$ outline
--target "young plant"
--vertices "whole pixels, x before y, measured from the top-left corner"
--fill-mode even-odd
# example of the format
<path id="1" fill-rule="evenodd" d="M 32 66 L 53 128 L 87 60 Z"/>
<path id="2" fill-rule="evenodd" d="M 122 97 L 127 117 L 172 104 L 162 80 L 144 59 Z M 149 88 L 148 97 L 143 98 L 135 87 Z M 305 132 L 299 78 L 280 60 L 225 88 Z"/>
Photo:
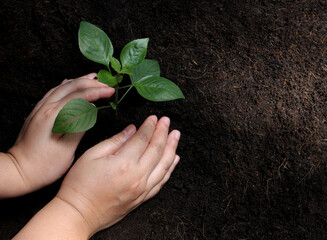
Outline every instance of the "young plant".
<path id="1" fill-rule="evenodd" d="M 115 93 L 114 100 L 110 102 L 108 106 L 97 107 L 82 98 L 73 99 L 64 106 L 59 113 L 55 121 L 52 132 L 59 133 L 73 133 L 85 131 L 93 127 L 96 122 L 98 110 L 111 107 L 116 111 L 119 104 L 130 90 L 134 87 L 141 96 L 151 101 L 166 101 L 184 98 L 183 94 L 177 85 L 167 79 L 160 76 L 160 68 L 158 62 L 153 60 L 145 59 L 149 38 L 137 39 L 128 43 L 121 52 L 120 57 L 120 61 L 113 56 L 114 49 L 110 39 L 105 32 L 92 24 L 82 21 L 79 28 L 78 35 L 78 41 L 80 50 L 83 55 L 90 60 L 106 66 L 106 69 L 100 70 L 97 77 L 98 81 L 115 88 Z M 124 75 L 128 75 L 131 81 L 129 85 L 120 86 L 123 79 Z M 127 89 L 121 97 L 119 94 L 121 89 Z"/>

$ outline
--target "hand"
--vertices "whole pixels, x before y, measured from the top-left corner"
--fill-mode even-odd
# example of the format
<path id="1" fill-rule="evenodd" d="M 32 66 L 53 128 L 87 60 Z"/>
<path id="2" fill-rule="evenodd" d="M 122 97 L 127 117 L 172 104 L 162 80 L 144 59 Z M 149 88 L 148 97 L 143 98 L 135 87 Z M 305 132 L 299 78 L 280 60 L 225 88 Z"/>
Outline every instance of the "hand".
<path id="1" fill-rule="evenodd" d="M 177 147 L 180 136 L 180 131 L 174 130 L 168 136 L 168 131 L 170 122 L 169 118 L 164 117 L 159 120 L 154 116 L 149 116 L 137 132 L 135 126 L 130 125 L 123 131 L 111 138 L 102 142 L 85 152 L 68 173 L 56 197 L 78 212 L 87 224 L 90 236 L 97 232 L 114 224 L 142 203 L 156 195 L 164 184 L 167 182 L 179 159 L 175 152 Z"/>
<path id="2" fill-rule="evenodd" d="M 96 74 L 93 73 L 76 79 L 63 81 L 62 84 L 50 90 L 36 106 L 26 120 L 14 146 L 7 153 L 17 168 L 25 186 L 21 192 L 10 193 L 12 196 L 19 195 L 36 190 L 53 182 L 61 177 L 68 169 L 71 165 L 74 158 L 75 151 L 84 133 L 70 134 L 57 134 L 52 133 L 52 129 L 56 116 L 65 104 L 72 99 L 77 98 L 83 98 L 88 101 L 94 101 L 100 98 L 108 98 L 114 93 L 114 89 L 95 80 Z"/>

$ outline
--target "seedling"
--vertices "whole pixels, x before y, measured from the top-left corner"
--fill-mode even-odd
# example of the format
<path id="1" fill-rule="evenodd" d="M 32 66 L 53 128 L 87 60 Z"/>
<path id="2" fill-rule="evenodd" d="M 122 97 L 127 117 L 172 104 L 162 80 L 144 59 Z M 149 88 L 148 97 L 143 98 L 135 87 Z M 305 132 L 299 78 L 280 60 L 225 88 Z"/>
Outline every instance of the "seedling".
<path id="1" fill-rule="evenodd" d="M 127 94 L 134 87 L 141 96 L 151 101 L 166 101 L 185 98 L 178 86 L 169 80 L 160 76 L 160 68 L 158 62 L 154 60 L 145 59 L 149 38 L 137 39 L 128 43 L 121 52 L 120 57 L 120 61 L 113 56 L 114 50 L 112 43 L 106 33 L 94 25 L 87 22 L 81 21 L 78 33 L 78 41 L 80 50 L 83 55 L 90 60 L 106 66 L 106 69 L 100 70 L 97 77 L 98 81 L 115 88 L 115 95 L 113 101 L 110 101 L 108 106 L 97 107 L 82 98 L 73 99 L 64 106 L 59 113 L 55 121 L 52 132 L 57 133 L 72 133 L 85 131 L 93 127 L 96 122 L 98 110 L 106 108 L 111 108 L 117 111 L 117 107 Z M 130 85 L 120 86 L 125 75 L 130 76 Z M 120 97 L 119 93 L 121 89 L 125 89 L 124 94 Z"/>

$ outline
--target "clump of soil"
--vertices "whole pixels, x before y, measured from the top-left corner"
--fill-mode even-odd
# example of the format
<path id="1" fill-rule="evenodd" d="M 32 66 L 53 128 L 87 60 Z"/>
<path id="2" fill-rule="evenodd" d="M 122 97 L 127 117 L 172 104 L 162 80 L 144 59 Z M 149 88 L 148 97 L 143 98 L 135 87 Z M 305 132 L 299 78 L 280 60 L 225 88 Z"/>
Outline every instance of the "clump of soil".
<path id="1" fill-rule="evenodd" d="M 95 235 L 92 239 L 327 239 L 327 184 L 326 165 L 327 65 L 326 57 L 327 45 L 327 5 L 325 1 L 190 1 L 147 0 L 133 1 L 89 1 L 43 1 L 39 0 L 17 1 L 4 0 L 0 4 L 0 60 L 1 64 L 0 99 L 0 147 L 4 152 L 13 144 L 23 122 L 33 107 L 49 89 L 57 85 L 65 78 L 73 78 L 91 72 L 99 70 L 99 66 L 90 62 L 79 53 L 77 42 L 77 32 L 80 20 L 85 20 L 97 25 L 107 32 L 115 46 L 117 54 L 126 43 L 135 38 L 150 37 L 148 58 L 158 60 L 164 76 L 178 84 L 186 96 L 185 100 L 162 103 L 147 102 L 132 92 L 121 105 L 119 122 L 115 120 L 111 111 L 101 113 L 97 125 L 86 134 L 77 152 L 77 156 L 101 140 L 114 134 L 130 123 L 140 124 L 149 114 L 166 115 L 172 119 L 172 128 L 177 128 L 183 133 L 178 152 L 182 159 L 170 180 L 157 196 L 140 207 L 116 225 Z M 9 239 L 44 205 L 53 197 L 60 185 L 60 180 L 47 188 L 20 198 L 0 201 L 0 239 Z"/>

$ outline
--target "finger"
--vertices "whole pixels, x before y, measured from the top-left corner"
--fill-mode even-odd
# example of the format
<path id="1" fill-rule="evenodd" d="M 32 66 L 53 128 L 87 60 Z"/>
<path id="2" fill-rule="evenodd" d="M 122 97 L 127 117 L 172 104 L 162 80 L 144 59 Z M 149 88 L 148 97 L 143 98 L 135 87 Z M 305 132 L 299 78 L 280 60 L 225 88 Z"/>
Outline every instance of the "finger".
<path id="1" fill-rule="evenodd" d="M 93 79 L 95 79 L 96 76 L 97 78 L 97 73 L 89 73 L 89 74 L 82 76 L 76 79 L 84 78 Z"/>
<path id="2" fill-rule="evenodd" d="M 155 185 L 153 187 L 148 193 L 145 197 L 144 201 L 146 201 L 155 196 L 162 188 L 167 182 L 170 178 L 172 173 L 175 169 L 180 160 L 180 158 L 177 154 L 174 159 L 173 163 L 170 167 L 168 171 L 166 173 L 162 180 Z"/>
<path id="3" fill-rule="evenodd" d="M 105 84 L 104 84 L 92 79 L 82 78 L 73 81 L 69 81 L 61 85 L 54 90 L 46 99 L 46 101 L 53 102 L 59 101 L 59 100 L 76 91 L 78 91 L 89 88 L 97 88 L 101 87 L 106 88 L 111 88 Z"/>
<path id="4" fill-rule="evenodd" d="M 93 147 L 85 153 L 86 157 L 88 157 L 88 155 L 92 155 L 92 158 L 100 158 L 114 154 L 130 137 L 134 135 L 136 131 L 136 127 L 133 125 L 128 125 L 124 130 L 110 138 L 103 141 Z"/>
<path id="5" fill-rule="evenodd" d="M 147 183 L 150 187 L 153 186 L 157 185 L 164 177 L 169 170 L 174 161 L 176 155 L 176 151 L 180 137 L 180 132 L 176 130 L 174 130 L 169 134 L 166 147 L 159 163 L 158 164 L 150 174 L 148 178 L 148 183 Z"/>
<path id="6" fill-rule="evenodd" d="M 98 87 L 100 88 L 89 88 L 74 92 L 70 94 L 63 99 L 62 99 L 58 102 L 52 102 L 43 104 L 43 105 L 35 115 L 30 120 L 31 122 L 34 117 L 39 117 L 43 122 L 45 117 L 47 119 L 46 120 L 42 126 L 46 129 L 50 127 L 51 129 L 55 120 L 55 119 L 60 111 L 64 106 L 66 103 L 73 99 L 78 98 L 82 98 L 86 100 L 87 101 L 95 101 L 101 98 L 109 98 L 114 93 L 114 89 L 112 88 L 104 88 Z M 55 135 L 59 138 L 60 138 L 64 135 L 62 134 L 60 135 Z"/>
<path id="7" fill-rule="evenodd" d="M 52 95 L 53 92 L 58 91 L 58 87 L 59 88 L 68 83 L 70 83 L 76 79 L 65 79 L 61 84 L 53 88 L 46 93 L 42 99 L 38 102 L 29 115 L 26 119 L 23 126 L 21 130 L 21 134 L 25 132 L 27 127 L 30 123 L 32 119 L 33 119 L 35 115 L 48 99 L 48 97 Z M 89 74 L 88 74 L 77 79 L 80 79 L 78 80 L 87 79 L 93 79 L 98 75 L 95 73 L 91 73 Z M 107 87 L 107 86 L 101 83 L 100 82 L 100 86 Z M 95 82 L 99 82 L 97 81 L 93 81 L 93 83 Z M 20 138 L 16 139 L 19 140 L 19 139 Z"/>
<path id="8" fill-rule="evenodd" d="M 17 137 L 17 141 L 21 139 L 22 135 L 26 130 L 30 123 L 34 117 L 35 115 L 44 104 L 44 103 L 49 95 L 51 95 L 53 91 L 55 91 L 60 85 L 58 85 L 47 92 L 44 96 L 35 106 L 29 115 L 24 122 L 24 123 L 18 138 Z M 69 80 L 65 79 L 61 84 L 61 85 L 65 83 Z"/>
<path id="9" fill-rule="evenodd" d="M 85 75 L 75 79 L 64 79 L 61 83 L 61 84 L 53 88 L 47 92 L 41 101 L 46 98 L 50 95 L 58 88 L 63 85 L 67 83 L 69 83 L 77 79 L 84 79 L 82 78 L 91 79 L 96 79 L 94 78 L 98 75 L 95 73 L 91 73 L 86 75 Z"/>
<path id="10" fill-rule="evenodd" d="M 58 106 L 59 110 L 68 102 L 73 99 L 78 98 L 82 98 L 86 100 L 87 101 L 92 102 L 97 100 L 101 98 L 108 98 L 112 96 L 115 91 L 113 88 L 101 87 L 97 87 L 93 88 L 88 88 L 73 92 L 68 95 L 59 101 L 59 105 Z"/>
<path id="11" fill-rule="evenodd" d="M 95 101 L 99 99 L 100 98 L 108 98 L 114 93 L 114 89 L 112 88 L 103 88 L 99 87 L 101 88 L 90 88 L 81 90 L 73 93 L 67 96 L 59 102 L 55 102 L 45 103 L 34 116 L 30 118 L 30 122 L 34 118 L 38 118 L 37 122 L 40 121 L 44 123 L 39 126 L 40 127 L 45 128 L 42 130 L 48 130 L 49 128 L 52 129 L 55 119 L 60 111 L 64 106 L 66 103 L 75 98 L 82 98 L 86 100 L 87 101 Z M 64 135 L 62 134 L 58 135 L 57 133 L 56 137 L 60 138 Z"/>
<path id="12" fill-rule="evenodd" d="M 160 160 L 163 154 L 167 141 L 170 122 L 170 119 L 167 117 L 162 117 L 159 121 L 149 144 L 146 150 L 141 159 L 141 163 L 145 168 L 149 174 L 151 173 L 156 166 Z"/>
<path id="13" fill-rule="evenodd" d="M 138 161 L 143 154 L 149 143 L 155 129 L 156 125 L 158 121 L 156 115 L 155 117 L 154 115 L 147 118 L 136 133 L 115 153 L 120 156 L 121 156 L 122 159 L 128 159 L 136 161 Z"/>
<path id="14" fill-rule="evenodd" d="M 53 88 L 47 92 L 44 96 L 37 104 L 32 111 L 30 115 L 32 118 L 36 112 L 40 109 L 46 100 L 48 100 L 49 95 L 50 96 L 59 88 L 66 84 L 70 83 L 76 80 L 76 79 L 65 79 L 61 84 Z M 90 74 L 83 76 L 77 79 L 82 80 L 83 78 L 86 79 L 93 79 L 98 75 L 95 73 L 90 73 Z M 100 83 L 100 86 L 107 87 L 108 87 L 107 85 Z"/>

